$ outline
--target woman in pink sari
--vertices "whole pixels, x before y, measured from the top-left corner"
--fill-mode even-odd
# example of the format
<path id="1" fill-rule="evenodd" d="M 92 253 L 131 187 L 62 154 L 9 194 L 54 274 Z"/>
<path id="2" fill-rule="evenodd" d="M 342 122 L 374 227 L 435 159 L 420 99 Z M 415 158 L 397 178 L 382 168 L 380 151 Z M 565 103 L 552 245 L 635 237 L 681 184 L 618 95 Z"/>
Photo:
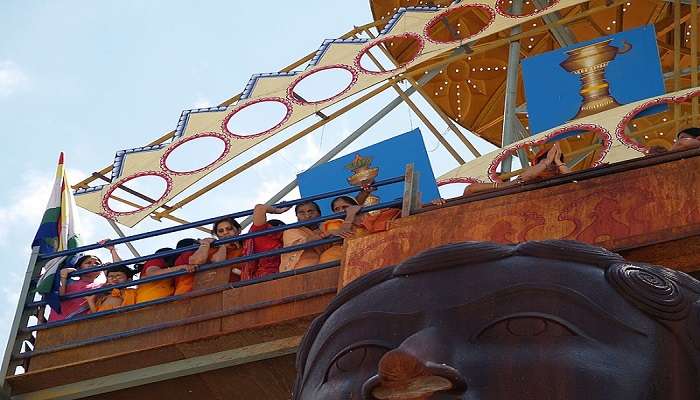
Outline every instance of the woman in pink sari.
<path id="1" fill-rule="evenodd" d="M 76 270 L 76 268 L 64 268 L 60 270 L 60 282 L 59 295 L 61 296 L 93 289 L 98 288 L 103 284 L 94 282 L 97 277 L 102 273 L 97 271 L 81 275 L 75 280 L 68 278 L 68 274 Z M 61 312 L 59 313 L 52 309 L 48 321 L 57 321 L 71 318 L 89 312 L 89 306 L 84 296 L 72 299 L 61 301 Z M 97 256 L 85 255 L 78 259 L 75 265 L 79 269 L 83 269 L 92 267 L 103 264 Z"/>

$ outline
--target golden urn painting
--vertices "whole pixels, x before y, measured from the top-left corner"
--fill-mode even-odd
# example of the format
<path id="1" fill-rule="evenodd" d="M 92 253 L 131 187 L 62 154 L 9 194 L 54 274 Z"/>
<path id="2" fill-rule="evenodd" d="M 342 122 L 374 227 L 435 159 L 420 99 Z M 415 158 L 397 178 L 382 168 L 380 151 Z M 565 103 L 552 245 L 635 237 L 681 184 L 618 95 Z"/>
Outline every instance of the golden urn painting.
<path id="1" fill-rule="evenodd" d="M 363 157 L 359 154 L 356 154 L 352 162 L 346 165 L 345 168 L 349 170 L 353 173 L 347 180 L 351 185 L 364 188 L 371 186 L 378 174 L 379 168 L 371 166 L 372 161 L 372 157 Z M 379 197 L 370 194 L 362 204 L 366 206 L 377 204 L 380 202 Z"/>
<path id="2" fill-rule="evenodd" d="M 594 114 L 620 105 L 610 93 L 609 84 L 605 77 L 605 71 L 610 62 L 614 60 L 618 54 L 625 54 L 633 47 L 626 40 L 622 48 L 615 47 L 610 44 L 612 38 L 599 42 L 567 51 L 568 58 L 559 65 L 567 71 L 580 76 L 581 84 L 580 94 L 584 99 L 574 119 Z"/>

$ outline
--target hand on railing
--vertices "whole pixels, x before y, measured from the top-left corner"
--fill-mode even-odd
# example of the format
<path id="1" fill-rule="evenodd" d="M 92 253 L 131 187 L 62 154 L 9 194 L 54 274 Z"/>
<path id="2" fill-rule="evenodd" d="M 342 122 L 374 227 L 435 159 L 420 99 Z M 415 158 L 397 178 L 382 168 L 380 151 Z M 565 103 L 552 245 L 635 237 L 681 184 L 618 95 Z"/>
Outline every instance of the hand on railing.
<path id="1" fill-rule="evenodd" d="M 122 260 L 118 253 L 117 252 L 114 245 L 112 244 L 106 245 L 107 241 L 108 242 L 112 240 L 108 238 L 98 241 L 98 244 L 102 245 L 106 249 L 109 251 L 112 258 L 112 262 L 117 262 Z"/>

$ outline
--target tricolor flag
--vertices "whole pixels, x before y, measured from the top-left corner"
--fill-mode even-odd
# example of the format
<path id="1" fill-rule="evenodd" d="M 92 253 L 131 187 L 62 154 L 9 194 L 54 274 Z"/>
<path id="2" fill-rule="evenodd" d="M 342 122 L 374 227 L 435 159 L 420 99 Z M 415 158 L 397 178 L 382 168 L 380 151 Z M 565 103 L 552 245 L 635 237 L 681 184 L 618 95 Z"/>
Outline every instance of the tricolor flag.
<path id="1" fill-rule="evenodd" d="M 65 171 L 63 153 L 60 153 L 53 189 L 40 225 L 31 246 L 39 246 L 41 254 L 49 254 L 55 252 L 74 248 L 79 246 L 78 236 L 75 232 L 76 220 L 74 212 L 76 206 Z M 60 313 L 60 303 L 58 297 L 58 272 L 66 257 L 59 257 L 47 261 L 43 268 L 44 270 L 37 284 L 37 292 L 44 295 L 52 308 Z"/>

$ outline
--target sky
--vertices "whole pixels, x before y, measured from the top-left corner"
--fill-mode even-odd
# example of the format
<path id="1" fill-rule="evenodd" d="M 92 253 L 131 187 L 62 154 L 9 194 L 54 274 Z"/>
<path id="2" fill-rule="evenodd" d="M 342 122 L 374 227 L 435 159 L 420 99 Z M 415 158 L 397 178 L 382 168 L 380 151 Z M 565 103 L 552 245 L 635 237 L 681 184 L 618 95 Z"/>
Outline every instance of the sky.
<path id="1" fill-rule="evenodd" d="M 30 253 L 30 245 L 46 205 L 59 153 L 65 152 L 66 167 L 72 184 L 111 163 L 117 150 L 141 146 L 175 128 L 182 110 L 216 105 L 241 91 L 253 73 L 276 71 L 317 49 L 326 38 L 335 38 L 357 26 L 372 21 L 368 0 L 339 2 L 323 0 L 254 3 L 239 1 L 194 2 L 173 0 L 131 1 L 50 1 L 0 0 L 0 129 L 4 153 L 0 163 L 0 249 L 4 262 L 4 275 L 0 281 L 0 353 L 4 350 Z M 175 213 L 189 222 L 249 208 L 267 200 L 397 95 L 388 90 Z M 405 104 L 401 104 L 340 155 L 416 128 L 421 128 L 436 177 L 458 165 Z M 309 117 L 230 162 L 193 187 L 198 188 L 317 120 Z M 78 229 L 84 244 L 116 236 L 109 224 L 101 217 L 80 209 Z M 454 145 L 466 161 L 474 157 L 418 95 L 411 96 L 449 142 Z M 142 255 L 161 247 L 172 246 L 178 238 L 207 236 L 201 231 L 185 231 L 170 236 L 133 243 Z M 132 229 L 122 227 L 127 235 L 173 225 L 148 218 Z M 189 160 L 210 157 L 209 148 L 193 146 Z M 474 142 L 483 154 L 494 147 L 476 138 Z M 458 188 L 444 188 L 441 196 L 450 198 L 462 190 Z M 123 256 L 129 255 L 125 246 L 116 247 Z M 289 222 L 295 217 L 289 212 L 282 217 Z M 299 196 L 295 190 L 287 199 Z M 106 252 L 96 252 L 106 260 Z"/>

